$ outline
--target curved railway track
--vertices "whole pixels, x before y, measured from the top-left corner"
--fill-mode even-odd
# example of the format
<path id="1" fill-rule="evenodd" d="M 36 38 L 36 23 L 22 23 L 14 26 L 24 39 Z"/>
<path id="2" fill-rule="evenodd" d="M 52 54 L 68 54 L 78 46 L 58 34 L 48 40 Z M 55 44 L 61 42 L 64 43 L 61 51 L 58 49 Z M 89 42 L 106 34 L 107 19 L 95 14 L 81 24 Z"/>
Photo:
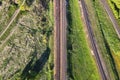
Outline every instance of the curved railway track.
<path id="1" fill-rule="evenodd" d="M 67 67 L 67 62 L 66 47 L 66 9 L 65 0 L 54 0 L 54 22 L 55 20 L 54 29 L 54 80 L 68 80 L 66 79 Z"/>

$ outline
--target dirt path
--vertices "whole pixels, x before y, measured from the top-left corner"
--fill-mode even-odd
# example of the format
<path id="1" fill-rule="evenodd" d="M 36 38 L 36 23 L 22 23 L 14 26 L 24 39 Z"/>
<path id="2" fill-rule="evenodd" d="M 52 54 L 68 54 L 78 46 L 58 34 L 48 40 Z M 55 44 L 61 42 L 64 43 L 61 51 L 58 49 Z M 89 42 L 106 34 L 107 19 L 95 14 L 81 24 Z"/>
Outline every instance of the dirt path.
<path id="1" fill-rule="evenodd" d="M 16 10 L 11 18 L 10 22 L 9 22 L 4 31 L 0 34 L 0 38 L 3 36 L 10 26 L 16 18 L 18 15 L 20 11 L 20 9 L 24 4 L 26 0 L 24 0 L 20 7 Z M 12 35 L 16 29 L 16 26 L 9 35 L 2 43 L 0 46 L 0 49 Z"/>
<path id="2" fill-rule="evenodd" d="M 20 9 L 24 4 L 26 0 L 24 0 L 20 7 L 16 10 L 11 18 L 10 22 L 9 22 L 4 31 L 0 34 L 0 39 L 3 35 L 8 29 L 13 22 L 16 18 L 18 15 L 20 11 Z"/>
<path id="3" fill-rule="evenodd" d="M 8 29 L 15 19 L 19 13 L 20 12 L 20 8 L 16 10 L 12 17 L 10 22 L 8 24 L 4 31 L 0 34 L 0 39 Z"/>
<path id="4" fill-rule="evenodd" d="M 7 38 L 4 40 L 0 46 L 1 49 L 2 47 L 10 38 L 14 33 L 17 28 L 18 27 L 14 27 L 14 28 Z"/>

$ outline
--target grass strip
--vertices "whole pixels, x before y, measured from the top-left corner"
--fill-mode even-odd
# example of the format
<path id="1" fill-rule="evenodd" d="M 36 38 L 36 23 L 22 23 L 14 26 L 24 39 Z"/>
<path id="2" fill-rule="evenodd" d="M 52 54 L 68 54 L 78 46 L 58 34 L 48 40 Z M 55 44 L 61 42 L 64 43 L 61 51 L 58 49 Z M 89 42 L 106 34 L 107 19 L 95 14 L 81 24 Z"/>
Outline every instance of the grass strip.
<path id="1" fill-rule="evenodd" d="M 120 78 L 120 66 L 119 61 L 120 63 L 120 57 L 119 59 L 120 55 L 119 52 L 120 54 L 120 40 L 117 35 L 111 22 L 107 14 L 101 5 L 99 1 L 94 1 L 94 4 L 97 16 L 99 20 L 99 23 L 102 34 L 104 38 L 105 42 L 107 45 L 107 50 L 110 51 L 111 54 L 108 54 L 112 56 L 110 57 L 114 57 L 113 58 L 112 62 L 114 62 L 114 64 L 117 69 L 119 76 Z"/>
<path id="2" fill-rule="evenodd" d="M 100 79 L 97 69 L 95 62 L 92 56 L 86 40 L 85 35 L 83 23 L 81 19 L 80 8 L 78 2 L 78 0 L 69 0 L 68 11 L 68 41 L 67 41 L 68 43 L 67 47 L 68 45 L 68 72 L 69 80 L 89 80 L 87 79 L 92 80 L 100 80 Z"/>
<path id="3" fill-rule="evenodd" d="M 94 6 L 94 1 L 93 0 L 87 1 L 89 0 L 85 0 L 87 6 L 88 14 L 89 12 L 89 17 L 92 27 L 95 39 L 96 39 L 97 44 L 99 51 L 100 52 L 104 62 L 106 65 L 107 72 L 109 73 L 109 76 L 111 80 L 118 80 L 118 77 L 116 68 L 114 64 L 114 61 L 109 48 L 108 44 L 106 42 L 105 37 L 104 37 L 102 32 L 101 29 L 99 22 L 98 16 L 96 12 L 96 10 Z M 106 21 L 107 23 L 107 20 Z"/>

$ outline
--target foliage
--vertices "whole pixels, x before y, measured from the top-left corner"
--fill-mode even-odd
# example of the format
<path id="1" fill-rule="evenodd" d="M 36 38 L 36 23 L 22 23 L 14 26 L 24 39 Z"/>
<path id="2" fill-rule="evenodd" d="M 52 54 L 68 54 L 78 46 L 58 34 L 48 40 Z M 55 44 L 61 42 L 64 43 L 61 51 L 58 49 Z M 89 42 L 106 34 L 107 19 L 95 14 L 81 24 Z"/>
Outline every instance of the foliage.
<path id="1" fill-rule="evenodd" d="M 108 2 L 110 6 L 113 11 L 114 14 L 117 19 L 119 19 L 120 17 L 120 0 L 108 0 Z"/>
<path id="2" fill-rule="evenodd" d="M 119 10 L 120 8 L 120 0 L 111 0 L 112 3 L 113 1 Z"/>

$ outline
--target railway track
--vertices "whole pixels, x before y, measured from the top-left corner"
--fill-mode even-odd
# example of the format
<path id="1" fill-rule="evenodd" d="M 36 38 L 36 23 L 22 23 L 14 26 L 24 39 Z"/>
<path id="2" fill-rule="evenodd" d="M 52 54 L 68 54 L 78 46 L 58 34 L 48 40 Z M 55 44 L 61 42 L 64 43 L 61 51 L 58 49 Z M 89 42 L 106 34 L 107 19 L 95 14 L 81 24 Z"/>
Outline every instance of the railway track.
<path id="1" fill-rule="evenodd" d="M 65 0 L 54 0 L 54 19 L 55 23 L 54 28 L 54 80 L 67 80 L 66 76 L 67 70 L 67 62 L 66 47 L 66 9 Z"/>
<path id="2" fill-rule="evenodd" d="M 84 21 L 87 28 L 88 34 L 91 44 L 95 58 L 97 63 L 98 67 L 102 80 L 108 80 L 108 76 L 106 74 L 104 70 L 104 68 L 102 64 L 102 61 L 101 61 L 97 47 L 96 41 L 95 41 L 92 29 L 89 18 L 88 19 L 88 14 L 84 0 L 79 0 L 80 2 L 81 7 L 82 9 Z"/>

